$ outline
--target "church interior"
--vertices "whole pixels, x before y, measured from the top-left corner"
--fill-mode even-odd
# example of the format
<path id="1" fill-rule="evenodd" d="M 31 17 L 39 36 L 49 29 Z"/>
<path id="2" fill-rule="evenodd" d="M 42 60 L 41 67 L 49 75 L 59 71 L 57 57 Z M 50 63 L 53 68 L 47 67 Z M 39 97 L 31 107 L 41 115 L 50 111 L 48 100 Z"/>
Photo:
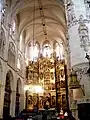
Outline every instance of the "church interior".
<path id="1" fill-rule="evenodd" d="M 21 111 L 26 110 L 33 110 L 35 107 L 40 110 L 45 108 L 49 109 L 54 108 L 58 111 L 62 113 L 71 111 L 73 117 L 77 120 L 81 120 L 85 119 L 90 120 L 90 0 L 0 0 L 0 119 L 4 119 L 4 116 L 9 116 L 14 117 L 19 115 Z"/>

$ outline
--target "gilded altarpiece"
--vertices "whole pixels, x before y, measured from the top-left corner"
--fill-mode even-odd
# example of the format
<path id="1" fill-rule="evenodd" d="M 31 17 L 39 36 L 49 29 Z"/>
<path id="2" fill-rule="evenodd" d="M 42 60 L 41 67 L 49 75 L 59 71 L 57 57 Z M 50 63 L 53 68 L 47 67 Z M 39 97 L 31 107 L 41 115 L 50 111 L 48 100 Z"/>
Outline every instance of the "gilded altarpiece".
<path id="1" fill-rule="evenodd" d="M 64 66 L 64 62 L 57 60 L 55 65 L 55 60 L 51 58 L 47 58 L 41 57 L 43 58 L 40 58 L 35 62 L 34 63 L 30 62 L 29 61 L 29 65 L 27 69 L 28 72 L 27 77 L 27 83 L 30 84 L 37 84 L 37 83 L 41 85 L 44 89 L 44 91 L 43 95 L 41 95 L 39 94 L 38 98 L 38 102 L 39 108 L 43 108 L 44 106 L 47 102 L 49 103 L 49 107 L 55 107 L 56 105 L 56 86 L 57 88 L 57 93 L 58 105 L 64 107 L 65 109 L 66 103 L 65 98 L 66 94 L 65 83 L 65 75 Z M 35 105 L 37 101 L 36 97 L 38 97 L 32 96 L 32 98 L 30 94 L 30 101 L 31 101 L 33 102 L 29 102 L 34 105 Z M 55 73 L 56 71 L 56 75 Z M 33 98 L 35 97 L 35 99 Z M 35 104 L 34 102 L 35 101 Z"/>

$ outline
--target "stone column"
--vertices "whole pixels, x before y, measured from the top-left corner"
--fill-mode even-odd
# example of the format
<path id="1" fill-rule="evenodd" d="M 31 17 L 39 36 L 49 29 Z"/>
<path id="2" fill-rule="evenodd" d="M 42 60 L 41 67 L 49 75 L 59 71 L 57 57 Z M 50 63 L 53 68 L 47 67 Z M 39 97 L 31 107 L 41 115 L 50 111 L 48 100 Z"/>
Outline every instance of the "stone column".
<path id="1" fill-rule="evenodd" d="M 90 19 L 87 19 L 85 6 L 84 1 L 85 0 L 65 0 L 65 4 L 66 18 L 67 22 L 68 36 L 69 43 L 70 55 L 71 68 L 73 68 L 73 69 L 77 74 L 77 79 L 79 80 L 81 87 L 82 88 L 77 89 L 73 89 L 72 92 L 73 96 L 72 97 L 72 101 L 71 99 L 72 103 L 75 99 L 76 100 L 80 99 L 84 97 L 85 98 L 90 96 L 90 90 L 89 85 L 90 87 L 89 77 L 87 73 L 87 71 L 89 67 L 88 61 L 85 57 L 87 52 L 89 55 L 90 51 L 90 29 L 89 31 L 90 27 Z"/>
<path id="2" fill-rule="evenodd" d="M 20 94 L 20 110 L 21 112 L 24 108 L 24 94 Z"/>
<path id="3" fill-rule="evenodd" d="M 2 85 L 0 85 L 0 118 L 3 118 L 3 108 L 4 96 L 4 86 Z"/>
<path id="4" fill-rule="evenodd" d="M 2 62 L 2 69 L 0 81 L 0 118 L 4 117 L 3 116 L 3 110 L 4 100 L 5 86 L 6 80 L 7 66 L 7 62 L 6 64 L 3 60 Z M 4 71 L 4 72 L 3 73 L 3 71 Z"/>
<path id="5" fill-rule="evenodd" d="M 10 111 L 10 115 L 13 117 L 15 117 L 15 109 L 16 97 L 16 91 L 12 91 L 11 94 L 11 98 Z"/>

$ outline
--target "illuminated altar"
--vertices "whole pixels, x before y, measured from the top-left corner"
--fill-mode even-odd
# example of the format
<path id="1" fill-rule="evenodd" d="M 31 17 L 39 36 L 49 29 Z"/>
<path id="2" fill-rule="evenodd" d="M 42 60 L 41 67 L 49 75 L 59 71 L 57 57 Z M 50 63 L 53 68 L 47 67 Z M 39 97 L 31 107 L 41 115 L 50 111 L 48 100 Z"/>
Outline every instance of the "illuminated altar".
<path id="1" fill-rule="evenodd" d="M 27 76 L 26 74 L 27 79 L 26 84 L 29 85 L 40 85 L 42 87 L 43 91 L 42 93 L 42 90 L 38 92 L 38 95 L 34 90 L 30 90 L 28 91 L 28 95 L 27 99 L 28 97 L 27 107 L 28 109 L 32 107 L 33 107 L 38 104 L 39 109 L 40 108 L 43 108 L 46 104 L 49 108 L 52 107 L 56 107 L 56 93 L 57 95 L 57 101 L 59 106 L 64 108 L 65 110 L 66 106 L 66 93 L 65 76 L 65 70 L 64 72 L 65 61 L 63 60 L 59 60 L 57 57 L 56 59 L 53 53 L 50 58 L 48 57 L 44 57 L 42 56 L 37 59 L 37 61 L 32 62 L 30 61 L 28 66 L 27 67 Z M 57 88 L 57 93 L 56 91 Z M 55 73 L 56 71 L 56 75 Z"/>

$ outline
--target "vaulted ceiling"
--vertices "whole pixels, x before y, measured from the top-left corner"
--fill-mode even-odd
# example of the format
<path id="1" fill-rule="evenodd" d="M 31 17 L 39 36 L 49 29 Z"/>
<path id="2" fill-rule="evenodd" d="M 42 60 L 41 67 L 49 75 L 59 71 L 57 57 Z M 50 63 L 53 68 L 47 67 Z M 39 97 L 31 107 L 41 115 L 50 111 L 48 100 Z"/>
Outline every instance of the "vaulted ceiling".
<path id="1" fill-rule="evenodd" d="M 66 42 L 66 36 L 65 38 L 66 28 L 65 13 L 64 6 L 63 2 L 60 0 L 19 0 L 19 2 L 17 1 L 18 2 L 12 1 L 14 2 L 12 8 L 12 18 L 17 15 L 19 27 L 19 35 L 23 33 L 25 33 L 25 43 L 27 44 L 28 42 L 33 40 L 33 37 L 35 41 L 39 41 L 39 43 L 44 42 L 42 41 L 49 40 L 51 43 L 53 40 L 57 40 L 59 42 L 63 42 L 65 46 Z"/>

